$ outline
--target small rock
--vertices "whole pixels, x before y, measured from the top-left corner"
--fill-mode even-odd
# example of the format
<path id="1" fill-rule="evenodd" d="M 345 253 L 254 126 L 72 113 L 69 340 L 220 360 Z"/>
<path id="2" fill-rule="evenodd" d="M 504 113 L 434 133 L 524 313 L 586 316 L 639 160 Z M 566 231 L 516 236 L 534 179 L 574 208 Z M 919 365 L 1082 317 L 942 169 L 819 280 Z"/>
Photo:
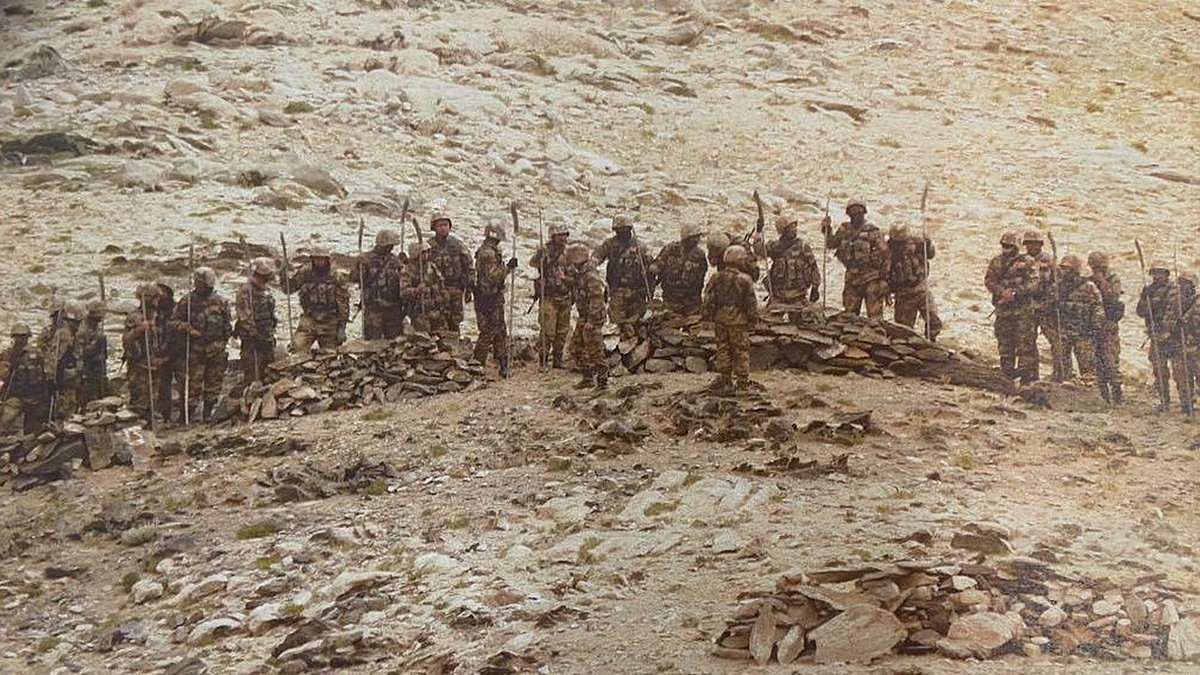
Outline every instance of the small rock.
<path id="1" fill-rule="evenodd" d="M 938 642 L 939 649 L 949 656 L 957 658 L 987 658 L 1019 635 L 1020 628 L 1012 617 L 992 612 L 981 612 L 956 618 L 952 623 L 946 638 Z"/>
<path id="2" fill-rule="evenodd" d="M 163 596 L 164 592 L 164 588 L 162 584 L 153 580 L 143 579 L 135 583 L 132 587 L 130 591 L 135 604 L 143 604 L 151 600 L 157 599 Z"/>
<path id="3" fill-rule="evenodd" d="M 213 639 L 224 637 L 240 630 L 243 625 L 241 621 L 232 617 L 220 617 L 199 623 L 188 635 L 187 642 L 194 645 L 206 643 Z"/>
<path id="4" fill-rule="evenodd" d="M 1101 599 L 1092 604 L 1092 612 L 1099 617 L 1105 617 L 1116 614 L 1120 610 L 1120 606 L 1118 603 Z"/>
<path id="5" fill-rule="evenodd" d="M 1067 613 L 1057 606 L 1051 606 L 1042 613 L 1038 620 L 1038 625 L 1045 627 L 1050 628 L 1060 625 L 1067 617 Z"/>

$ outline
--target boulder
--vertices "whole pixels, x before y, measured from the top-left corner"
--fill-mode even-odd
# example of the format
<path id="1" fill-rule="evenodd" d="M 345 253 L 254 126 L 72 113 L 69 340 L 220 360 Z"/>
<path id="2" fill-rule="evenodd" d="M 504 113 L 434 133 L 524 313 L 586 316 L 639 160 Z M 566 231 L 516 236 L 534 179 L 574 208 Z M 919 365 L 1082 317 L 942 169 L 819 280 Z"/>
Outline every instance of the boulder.
<path id="1" fill-rule="evenodd" d="M 811 632 L 808 637 L 816 644 L 815 659 L 817 663 L 859 663 L 866 662 L 889 653 L 909 633 L 893 613 L 870 605 L 860 604 L 851 607 Z"/>

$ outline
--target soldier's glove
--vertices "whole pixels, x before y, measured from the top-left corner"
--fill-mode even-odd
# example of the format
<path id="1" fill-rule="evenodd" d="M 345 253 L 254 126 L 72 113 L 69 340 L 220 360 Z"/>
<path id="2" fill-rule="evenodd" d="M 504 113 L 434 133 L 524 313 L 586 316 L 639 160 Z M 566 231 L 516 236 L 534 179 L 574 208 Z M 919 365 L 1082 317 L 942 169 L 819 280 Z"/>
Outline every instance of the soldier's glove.
<path id="1" fill-rule="evenodd" d="M 810 302 L 816 302 L 820 300 L 820 293 L 819 288 L 814 286 L 810 291 L 809 298 Z"/>
<path id="2" fill-rule="evenodd" d="M 201 331 L 194 327 L 190 327 L 188 333 L 193 337 L 199 338 L 203 335 Z"/>
<path id="3" fill-rule="evenodd" d="M 1000 305 L 1007 304 L 1015 299 L 1015 292 L 1011 289 L 1005 289 L 999 296 L 995 304 Z"/>
<path id="4" fill-rule="evenodd" d="M 514 257 L 509 259 L 507 263 L 507 268 L 511 271 L 517 268 L 519 263 L 517 258 Z"/>
<path id="5" fill-rule="evenodd" d="M 821 222 L 821 231 L 827 235 L 832 233 L 831 225 L 832 221 L 830 215 L 825 215 Z"/>

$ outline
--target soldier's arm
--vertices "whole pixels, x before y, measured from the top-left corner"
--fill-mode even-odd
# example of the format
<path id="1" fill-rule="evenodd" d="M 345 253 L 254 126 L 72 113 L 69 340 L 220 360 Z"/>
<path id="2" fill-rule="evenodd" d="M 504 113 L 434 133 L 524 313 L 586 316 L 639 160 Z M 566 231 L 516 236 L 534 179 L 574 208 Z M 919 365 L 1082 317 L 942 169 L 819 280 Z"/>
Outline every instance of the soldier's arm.
<path id="1" fill-rule="evenodd" d="M 248 286 L 243 286 L 239 291 L 236 298 L 235 305 L 236 316 L 240 333 L 245 337 L 253 338 L 257 336 L 258 332 L 258 327 L 254 320 L 252 301 L 252 292 Z"/>
<path id="2" fill-rule="evenodd" d="M 743 310 L 747 317 L 748 325 L 752 326 L 757 323 L 759 315 L 758 312 L 758 300 L 755 292 L 753 283 L 749 281 L 748 277 L 744 278 L 739 277 L 739 284 L 742 296 Z"/>
<path id="3" fill-rule="evenodd" d="M 1148 295 L 1145 289 L 1143 289 L 1139 297 L 1135 312 L 1138 316 L 1144 319 L 1148 317 L 1148 300 L 1147 302 Z"/>
<path id="4" fill-rule="evenodd" d="M 755 256 L 762 258 L 768 256 L 768 250 L 764 234 L 761 232 L 755 232 L 751 241 L 751 250 Z"/>
<path id="5" fill-rule="evenodd" d="M 593 254 L 593 265 L 597 267 L 608 259 L 611 254 L 612 244 L 612 240 L 608 239 L 601 243 L 596 249 Z"/>
<path id="6" fill-rule="evenodd" d="M 984 282 L 986 288 L 993 297 L 998 296 L 1003 290 L 1000 281 L 999 267 L 994 261 L 990 262 L 986 272 Z"/>
<path id="7" fill-rule="evenodd" d="M 925 250 L 927 259 L 933 259 L 935 256 L 935 246 L 933 242 L 929 237 L 925 237 L 924 240 Z"/>
<path id="8" fill-rule="evenodd" d="M 540 271 L 541 262 L 544 251 L 540 246 L 529 260 L 528 265 L 532 268 Z"/>
<path id="9" fill-rule="evenodd" d="M 715 276 L 709 280 L 704 289 L 702 294 L 701 311 L 702 319 L 706 321 L 713 321 L 715 314 L 715 304 L 713 294 L 714 288 L 718 278 Z"/>
<path id="10" fill-rule="evenodd" d="M 843 223 L 835 230 L 830 229 L 825 232 L 825 238 L 826 246 L 828 249 L 836 251 L 840 246 L 845 236 L 846 230 L 846 224 Z"/>

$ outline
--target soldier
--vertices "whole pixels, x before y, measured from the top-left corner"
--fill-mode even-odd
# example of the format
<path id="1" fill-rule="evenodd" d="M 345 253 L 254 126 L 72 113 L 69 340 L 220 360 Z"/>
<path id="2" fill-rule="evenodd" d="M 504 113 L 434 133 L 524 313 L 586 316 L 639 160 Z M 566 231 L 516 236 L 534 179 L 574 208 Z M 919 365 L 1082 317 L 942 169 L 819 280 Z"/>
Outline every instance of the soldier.
<path id="1" fill-rule="evenodd" d="M 234 331 L 240 340 L 240 357 L 243 373 L 243 378 L 239 391 L 243 391 L 252 382 L 264 382 L 268 366 L 275 358 L 276 340 L 275 335 L 277 324 L 274 299 L 268 286 L 275 273 L 273 262 L 267 258 L 256 258 L 251 264 L 247 280 L 240 288 L 235 299 L 236 326 Z"/>
<path id="2" fill-rule="evenodd" d="M 53 420 L 65 419 L 77 411 L 80 379 L 81 355 L 79 349 L 78 334 L 84 311 L 77 302 L 68 302 L 58 311 L 52 312 L 53 322 L 42 334 L 39 347 L 51 396 L 50 415 Z"/>
<path id="3" fill-rule="evenodd" d="M 126 367 L 130 409 L 142 416 L 147 423 L 153 424 L 151 402 L 151 395 L 158 402 L 158 382 L 167 353 L 166 337 L 163 333 L 158 315 L 160 308 L 160 288 L 154 284 L 144 284 L 136 290 L 138 306 L 126 316 L 122 339 L 123 355 Z"/>
<path id="4" fill-rule="evenodd" d="M 440 335 L 446 330 L 443 315 L 445 297 L 443 279 L 437 265 L 428 259 L 428 252 L 420 243 L 414 242 L 410 246 L 403 285 L 402 295 L 414 331 L 436 335 Z"/>
<path id="5" fill-rule="evenodd" d="M 1045 238 L 1041 231 L 1031 230 L 1024 233 L 1022 240 L 1026 253 L 1035 262 L 1035 275 L 1037 279 L 1037 292 L 1033 301 L 1035 326 L 1036 330 L 1047 339 L 1051 349 L 1052 367 L 1052 378 L 1054 382 L 1063 382 L 1068 376 L 1065 354 L 1063 350 L 1059 324 L 1061 319 L 1054 301 L 1057 294 L 1056 286 L 1058 282 L 1055 259 L 1049 253 L 1043 250 Z"/>
<path id="6" fill-rule="evenodd" d="M 717 231 L 709 234 L 706 240 L 707 255 L 709 266 L 718 271 L 724 267 L 723 255 L 726 248 L 733 244 L 735 238 L 726 233 Z M 756 251 L 752 249 L 747 252 L 751 259 L 744 271 L 756 282 L 760 279 L 760 270 L 758 266 Z M 760 233 L 756 232 L 753 238 L 755 239 L 754 248 L 762 250 Z M 748 242 L 746 237 L 738 241 Z"/>
<path id="7" fill-rule="evenodd" d="M 705 251 L 698 246 L 704 230 L 698 225 L 691 222 L 680 227 L 680 240 L 665 245 L 649 269 L 650 277 L 661 283 L 663 290 L 663 301 L 667 312 L 681 316 L 700 314 L 701 308 L 701 297 L 708 268 Z"/>
<path id="8" fill-rule="evenodd" d="M 290 271 L 284 271 L 282 284 L 286 292 L 298 294 L 302 311 L 299 323 L 294 333 L 292 348 L 295 353 L 309 353 L 315 342 L 321 349 L 334 350 L 346 340 L 346 326 L 349 320 L 349 289 L 345 278 L 333 269 L 331 252 L 326 246 L 312 246 L 309 256 L 309 267 L 289 276 Z"/>
<path id="9" fill-rule="evenodd" d="M 564 261 L 577 314 L 576 327 L 572 338 L 571 351 L 582 374 L 582 380 L 575 386 L 580 389 L 594 386 L 597 390 L 607 388 L 608 368 L 605 359 L 602 331 L 605 323 L 607 290 L 605 283 L 596 270 L 593 256 L 586 246 L 579 244 L 571 244 L 564 253 Z"/>
<path id="10" fill-rule="evenodd" d="M 704 291 L 703 316 L 705 320 L 713 322 L 716 339 L 716 364 L 719 375 L 711 386 L 714 391 L 729 391 L 736 384 L 737 389 L 748 389 L 750 385 L 749 365 L 750 349 L 748 331 L 758 320 L 758 303 L 752 279 L 742 270 L 742 266 L 750 264 L 750 257 L 746 249 L 740 246 L 729 246 L 724 253 L 724 266 L 708 283 Z"/>
<path id="11" fill-rule="evenodd" d="M 1119 406 L 1123 399 L 1119 360 L 1120 349 L 1119 324 L 1124 315 L 1125 305 L 1121 299 L 1122 289 L 1120 280 L 1115 273 L 1109 269 L 1108 256 L 1100 252 L 1092 252 L 1087 259 L 1092 272 L 1091 281 L 1096 285 L 1102 299 L 1104 318 L 1098 331 L 1097 342 L 1097 373 L 1102 395 L 1108 393 L 1106 399 Z"/>
<path id="12" fill-rule="evenodd" d="M 1190 417 L 1194 413 L 1194 397 L 1197 374 L 1196 367 L 1200 365 L 1197 359 L 1197 339 L 1200 326 L 1200 311 L 1196 311 L 1196 278 L 1189 271 L 1178 275 L 1178 280 L 1167 301 L 1162 317 L 1156 316 L 1160 334 L 1159 343 L 1170 366 L 1171 374 L 1175 381 L 1182 412 Z"/>
<path id="13" fill-rule="evenodd" d="M 888 278 L 889 287 L 894 296 L 894 318 L 896 323 L 914 328 L 918 315 L 924 319 L 926 337 L 934 342 L 942 327 L 928 284 L 928 261 L 935 256 L 934 243 L 927 237 L 913 237 L 905 226 L 892 226 L 888 240 L 890 264 Z"/>
<path id="14" fill-rule="evenodd" d="M 636 338 L 649 301 L 648 292 L 651 286 L 643 250 L 633 233 L 633 225 L 627 217 L 618 216 L 613 219 L 612 228 L 615 234 L 601 244 L 593 254 L 595 266 L 606 262 L 605 280 L 610 293 L 609 318 L 618 327 L 622 341 Z"/>
<path id="15" fill-rule="evenodd" d="M 216 274 L 210 267 L 200 267 L 193 272 L 193 290 L 175 307 L 171 322 L 173 330 L 191 338 L 186 348 L 189 358 L 188 362 L 187 403 L 191 408 L 188 412 L 188 419 L 204 421 L 211 419 L 221 392 L 228 363 L 227 344 L 232 334 L 232 318 L 229 302 L 216 291 Z M 201 414 L 197 416 L 198 402 L 202 402 Z"/>
<path id="16" fill-rule="evenodd" d="M 755 247 L 760 255 L 764 255 L 772 261 L 768 270 L 769 306 L 784 305 L 800 307 L 798 311 L 789 312 L 789 319 L 796 323 L 822 323 L 824 319 L 823 313 L 811 305 L 820 300 L 821 286 L 820 269 L 810 246 L 798 236 L 798 221 L 781 215 L 774 224 L 779 238 L 764 246 L 762 237 L 755 237 Z M 742 247 L 736 271 L 747 272 L 752 261 L 747 250 Z"/>
<path id="17" fill-rule="evenodd" d="M 182 392 L 184 375 L 185 343 L 183 336 L 171 327 L 170 322 L 175 307 L 174 290 L 169 280 L 161 278 L 155 282 L 159 292 L 158 308 L 155 316 L 158 323 L 157 328 L 162 339 L 164 352 L 162 356 L 162 362 L 154 371 L 155 385 L 157 391 L 156 412 L 166 423 L 171 421 L 174 407 L 172 393 L 176 388 Z"/>
<path id="18" fill-rule="evenodd" d="M 1160 342 L 1161 323 L 1165 315 L 1173 287 L 1170 278 L 1170 269 L 1160 262 L 1156 261 L 1151 263 L 1149 270 L 1151 283 L 1143 288 L 1136 307 L 1136 314 L 1144 320 L 1149 341 L 1149 358 L 1154 375 L 1155 387 L 1160 399 L 1156 411 L 1165 412 L 1169 409 L 1170 399 L 1170 375 L 1168 359 Z"/>
<path id="19" fill-rule="evenodd" d="M 463 304 L 472 302 L 472 285 L 475 279 L 472 258 L 464 244 L 457 238 L 449 235 L 453 223 L 446 214 L 438 212 L 431 217 L 431 228 L 435 233 L 426 254 L 429 262 L 432 262 L 440 274 L 442 280 L 440 310 L 443 328 L 439 331 L 456 339 L 460 336 L 460 328 L 463 318 Z"/>
<path id="20" fill-rule="evenodd" d="M 992 297 L 995 315 L 994 330 L 998 345 L 1001 372 L 1008 378 L 1020 378 L 1021 384 L 1029 384 L 1037 380 L 1037 359 L 1036 327 L 1032 302 L 1038 288 L 1034 261 L 1019 251 L 1019 236 L 1014 232 L 1006 232 L 1001 239 L 1001 254 L 990 260 L 985 279 L 985 284 Z"/>
<path id="21" fill-rule="evenodd" d="M 78 339 L 82 363 L 79 406 L 82 408 L 92 401 L 108 396 L 107 360 L 108 356 L 108 343 L 103 324 L 105 313 L 105 305 L 97 300 L 88 304 L 85 319 L 81 327 Z"/>
<path id="22" fill-rule="evenodd" d="M 400 236 L 395 230 L 385 229 L 376 234 L 374 249 L 363 254 L 357 262 L 351 276 L 352 283 L 360 283 L 361 303 L 364 314 L 364 338 L 370 340 L 394 338 L 404 333 L 405 306 L 402 299 L 404 258 L 392 253 L 393 248 L 400 243 Z"/>
<path id="23" fill-rule="evenodd" d="M 845 207 L 849 221 L 841 224 L 836 232 L 832 230 L 830 217 L 826 215 L 822 222 L 822 230 L 826 239 L 826 245 L 844 265 L 843 310 L 858 315 L 865 304 L 867 318 L 882 319 L 884 305 L 888 297 L 887 277 L 889 265 L 887 258 L 888 253 L 882 232 L 875 226 L 866 221 L 867 209 L 864 200 L 853 200 Z"/>
<path id="24" fill-rule="evenodd" d="M 4 378 L 3 402 L 0 406 L 0 434 L 10 434 L 16 431 L 18 422 L 21 421 L 21 432 L 25 434 L 37 433 L 46 421 L 48 398 L 48 388 L 41 353 L 30 344 L 31 330 L 26 324 L 17 323 L 9 332 L 14 342 L 5 353 L 0 367 Z"/>
<path id="25" fill-rule="evenodd" d="M 1073 366 L 1076 362 L 1081 376 L 1091 376 L 1095 371 L 1095 354 L 1104 318 L 1102 298 L 1098 289 L 1088 278 L 1082 275 L 1082 261 L 1078 256 L 1067 255 L 1059 262 L 1058 313 L 1062 322 L 1061 338 L 1064 379 L 1073 379 Z M 1105 388 L 1102 384 L 1101 392 L 1106 401 Z"/>
<path id="26" fill-rule="evenodd" d="M 505 282 L 509 273 L 517 268 L 518 262 L 514 256 L 505 263 L 499 244 L 506 239 L 502 223 L 493 222 L 485 227 L 485 238 L 475 254 L 474 302 L 479 336 L 472 355 L 480 364 L 486 365 L 489 348 L 498 362 L 500 376 L 506 378 L 510 375 L 508 355 L 508 331 L 505 320 Z"/>
<path id="27" fill-rule="evenodd" d="M 564 264 L 564 255 L 570 233 L 564 225 L 551 225 L 549 232 L 550 240 L 546 247 L 539 248 L 529 262 L 530 266 L 538 270 L 539 279 L 535 284 L 535 292 L 539 300 L 539 356 L 542 367 L 551 362 L 554 368 L 563 368 L 563 349 L 570 331 L 571 296 Z"/>

